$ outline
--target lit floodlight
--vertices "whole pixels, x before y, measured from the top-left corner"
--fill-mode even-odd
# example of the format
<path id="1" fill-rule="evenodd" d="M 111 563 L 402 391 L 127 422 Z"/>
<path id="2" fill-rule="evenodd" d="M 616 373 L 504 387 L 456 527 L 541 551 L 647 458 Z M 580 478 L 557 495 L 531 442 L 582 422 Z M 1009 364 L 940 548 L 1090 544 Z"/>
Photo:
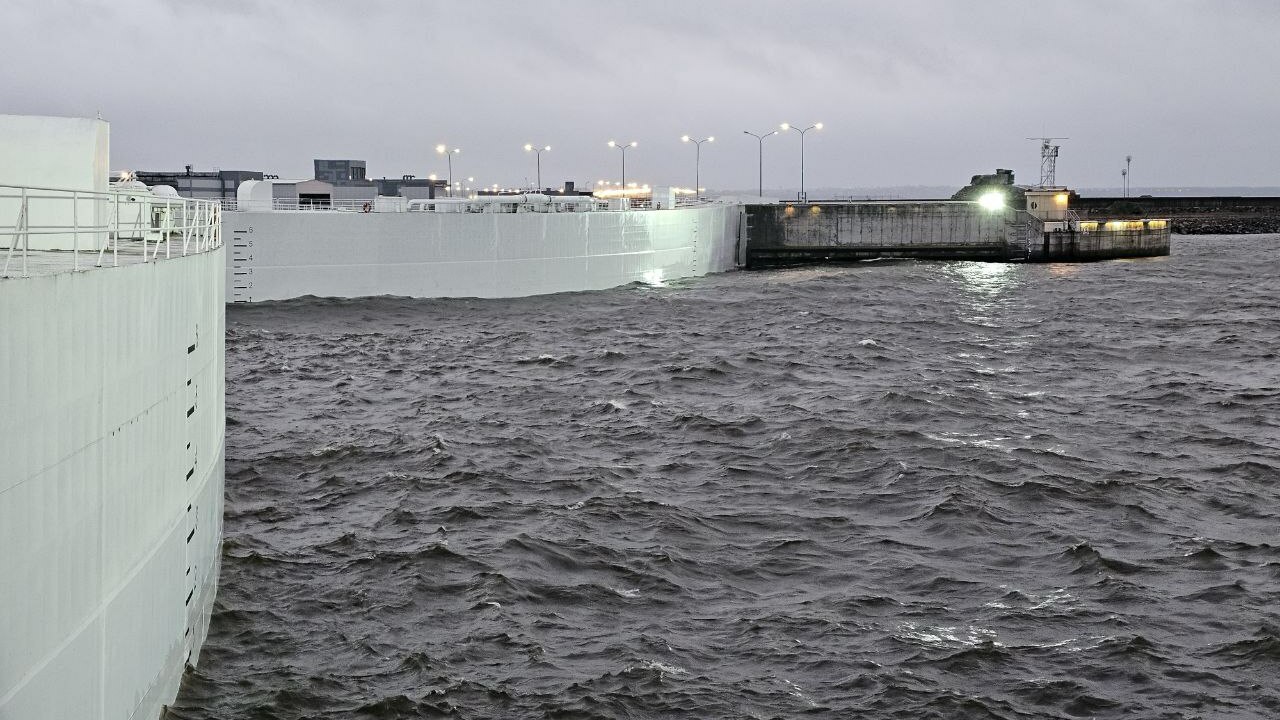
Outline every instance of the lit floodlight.
<path id="1" fill-rule="evenodd" d="M 990 191 L 979 197 L 978 202 L 983 209 L 993 212 L 1003 209 L 1006 201 L 1004 193 L 997 191 Z"/>
<path id="2" fill-rule="evenodd" d="M 442 144 L 438 145 L 435 148 L 437 152 L 438 153 L 442 154 L 446 152 L 446 146 Z"/>
<path id="3" fill-rule="evenodd" d="M 789 130 L 791 126 L 790 125 L 790 124 L 785 122 L 780 124 L 779 128 L 783 131 Z"/>

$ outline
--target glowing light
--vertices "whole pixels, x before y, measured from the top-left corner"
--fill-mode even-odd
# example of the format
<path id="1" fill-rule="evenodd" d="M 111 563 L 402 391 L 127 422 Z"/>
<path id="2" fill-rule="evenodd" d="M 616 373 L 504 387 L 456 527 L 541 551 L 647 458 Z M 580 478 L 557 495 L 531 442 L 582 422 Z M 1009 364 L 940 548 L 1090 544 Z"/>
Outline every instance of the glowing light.
<path id="1" fill-rule="evenodd" d="M 1005 208 L 1005 195 L 998 191 L 991 191 L 979 197 L 978 202 L 983 209 L 993 212 Z"/>
<path id="2" fill-rule="evenodd" d="M 820 123 L 816 123 L 814 127 L 819 130 L 823 129 L 824 126 L 823 123 L 819 122 Z"/>
<path id="3" fill-rule="evenodd" d="M 428 179 L 433 182 L 437 180 L 437 176 L 438 175 L 432 174 L 428 176 Z"/>
<path id="4" fill-rule="evenodd" d="M 690 136 L 684 134 L 681 138 L 682 142 L 690 142 Z"/>
<path id="5" fill-rule="evenodd" d="M 789 130 L 791 127 L 789 123 L 784 122 L 780 124 L 780 130 L 785 131 Z"/>
<path id="6" fill-rule="evenodd" d="M 1055 195 L 1055 204 L 1062 206 L 1066 206 L 1068 203 L 1068 194 L 1064 193 L 1060 193 Z"/>
<path id="7" fill-rule="evenodd" d="M 442 144 L 438 145 L 435 148 L 437 152 L 438 153 L 442 154 L 446 152 L 446 146 Z"/>

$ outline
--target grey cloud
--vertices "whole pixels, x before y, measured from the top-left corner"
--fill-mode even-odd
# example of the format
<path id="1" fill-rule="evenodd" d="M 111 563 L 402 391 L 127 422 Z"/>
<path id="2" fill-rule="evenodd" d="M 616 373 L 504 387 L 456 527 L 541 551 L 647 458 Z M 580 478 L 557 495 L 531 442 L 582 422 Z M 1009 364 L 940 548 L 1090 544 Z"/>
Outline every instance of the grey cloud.
<path id="1" fill-rule="evenodd" d="M 718 136 L 703 153 L 703 182 L 717 188 L 753 188 L 757 145 L 741 131 L 822 120 L 828 128 L 806 140 L 808 186 L 960 184 L 975 172 L 1010 166 L 1030 180 L 1037 170 L 1036 146 L 1024 138 L 1044 132 L 1072 137 L 1063 147 L 1060 178 L 1078 186 L 1116 184 L 1123 155 L 1132 152 L 1139 184 L 1275 185 L 1276 142 L 1270 127 L 1280 108 L 1271 77 L 1280 60 L 1280 11 L 1270 2 L 921 2 L 870 3 L 837 1 L 776 3 L 711 0 L 681 3 L 499 2 L 71 2 L 54 0 L 7 9 L 0 40 L 12 59 L 0 66 L 0 101 L 4 112 L 89 115 L 99 111 L 112 122 L 114 165 L 158 169 L 194 164 L 308 174 L 313 156 L 366 158 L 374 175 L 443 173 L 444 163 L 430 150 L 439 141 L 464 147 L 458 167 L 483 183 L 517 184 L 532 174 L 532 162 L 520 149 L 525 142 L 551 143 L 555 150 L 544 158 L 544 180 L 616 178 L 618 157 L 603 144 L 612 137 L 641 142 L 628 156 L 628 177 L 654 183 L 692 183 L 692 150 L 677 140 L 685 132 Z M 766 141 L 766 185 L 793 188 L 798 182 L 798 137 L 782 135 Z"/>

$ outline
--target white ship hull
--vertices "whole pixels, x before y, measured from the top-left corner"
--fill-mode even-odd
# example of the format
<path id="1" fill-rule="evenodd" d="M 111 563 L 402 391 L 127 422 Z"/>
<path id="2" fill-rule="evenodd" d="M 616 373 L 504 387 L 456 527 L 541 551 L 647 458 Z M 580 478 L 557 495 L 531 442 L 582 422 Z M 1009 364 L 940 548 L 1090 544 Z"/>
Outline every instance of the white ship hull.
<path id="1" fill-rule="evenodd" d="M 0 280 L 0 502 L 0 720 L 131 718 L 153 720 L 175 696 L 184 666 L 195 663 L 207 630 L 218 575 L 223 499 L 224 254 L 221 248 L 153 262 Z"/>
<path id="2" fill-rule="evenodd" d="M 713 204 L 672 210 L 556 213 L 520 213 L 257 211 L 227 212 L 222 215 L 227 249 L 227 302 L 254 302 L 312 296 L 345 298 L 384 295 L 419 297 L 517 297 L 570 291 L 597 290 L 638 282 L 654 283 L 736 268 L 741 206 Z"/>

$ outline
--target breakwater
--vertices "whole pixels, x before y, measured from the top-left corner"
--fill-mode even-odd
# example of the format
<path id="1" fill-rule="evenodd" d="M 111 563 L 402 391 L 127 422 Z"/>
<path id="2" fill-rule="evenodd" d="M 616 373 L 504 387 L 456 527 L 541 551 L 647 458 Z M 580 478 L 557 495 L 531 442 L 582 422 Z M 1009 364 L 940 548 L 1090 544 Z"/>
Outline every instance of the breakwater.
<path id="1" fill-rule="evenodd" d="M 1280 197 L 1207 196 L 1203 197 L 1136 197 L 1126 198 L 1104 197 L 1077 197 L 1072 195 L 1071 206 L 1082 219 L 1135 219 L 1157 217 L 1170 219 L 1172 233 L 1180 234 L 1243 234 L 1280 233 Z"/>
<path id="2" fill-rule="evenodd" d="M 1169 254 L 1170 228 L 1164 220 L 1103 221 L 1047 220 L 1031 212 L 1005 207 L 987 207 L 972 201 L 920 201 L 791 203 L 747 205 L 744 210 L 744 266 L 751 268 L 886 258 L 1047 262 L 1103 260 L 1115 258 L 1160 256 Z M 1053 203 L 1054 193 L 1046 194 Z M 1068 195 L 1060 194 L 1064 204 Z"/>

